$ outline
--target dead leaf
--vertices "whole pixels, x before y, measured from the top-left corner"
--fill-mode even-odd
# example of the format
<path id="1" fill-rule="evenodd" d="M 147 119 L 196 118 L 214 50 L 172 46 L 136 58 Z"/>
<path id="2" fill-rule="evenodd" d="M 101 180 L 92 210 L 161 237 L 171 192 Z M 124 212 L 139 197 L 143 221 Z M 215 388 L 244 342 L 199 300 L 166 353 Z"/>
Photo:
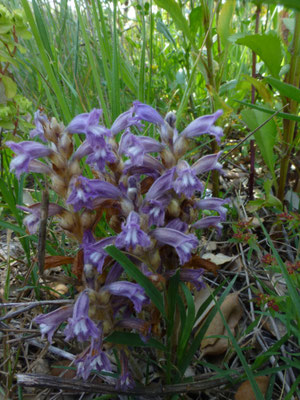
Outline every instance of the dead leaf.
<path id="1" fill-rule="evenodd" d="M 224 338 L 219 339 L 217 338 L 211 338 L 208 336 L 218 335 L 222 335 L 227 336 L 227 331 L 223 323 L 222 318 L 219 312 L 218 312 L 213 319 L 207 330 L 206 335 L 207 338 L 203 339 L 201 345 L 201 349 L 204 355 L 218 354 L 222 354 L 227 350 L 228 346 L 228 339 Z M 239 321 L 242 316 L 242 310 L 241 306 L 239 302 L 238 294 L 237 292 L 228 295 L 223 302 L 220 308 L 223 315 L 233 335 L 235 332 L 235 328 Z"/>
<path id="2" fill-rule="evenodd" d="M 60 298 L 62 294 L 63 295 L 67 293 L 69 289 L 68 288 L 65 284 L 61 283 L 50 283 L 49 286 L 54 290 L 50 290 L 50 293 L 53 297 Z"/>
<path id="3" fill-rule="evenodd" d="M 214 273 L 214 275 L 217 275 L 217 272 L 219 268 L 215 263 L 206 259 L 199 257 L 201 256 L 193 255 L 189 262 L 183 265 L 183 268 L 189 268 L 196 269 L 203 268 L 208 271 Z"/>
<path id="4" fill-rule="evenodd" d="M 256 397 L 253 391 L 251 384 L 249 380 L 243 382 L 238 389 L 235 395 L 235 400 L 256 400 Z M 269 382 L 269 376 L 257 376 L 259 377 L 255 377 L 256 383 L 257 381 L 258 386 L 263 394 L 264 396 L 266 393 L 268 388 Z"/>
<path id="5" fill-rule="evenodd" d="M 44 268 L 45 270 L 48 269 L 57 267 L 63 265 L 68 264 L 72 264 L 74 260 L 74 257 L 64 256 L 46 256 L 45 259 L 45 263 Z"/>
<path id="6" fill-rule="evenodd" d="M 207 253 L 203 255 L 202 258 L 206 260 L 210 260 L 213 263 L 217 265 L 221 265 L 231 261 L 234 259 L 234 256 L 230 257 L 231 256 L 227 256 L 221 253 L 216 254 L 216 255 L 212 253 Z"/>
<path id="7" fill-rule="evenodd" d="M 206 283 L 204 288 L 200 290 L 195 292 L 194 296 L 195 310 L 196 314 L 197 314 L 203 303 L 208 299 L 211 294 L 212 290 L 208 284 Z M 195 323 L 194 328 L 198 327 L 198 325 L 202 323 L 207 316 L 210 311 L 214 307 L 215 303 L 212 298 L 210 303 Z"/>

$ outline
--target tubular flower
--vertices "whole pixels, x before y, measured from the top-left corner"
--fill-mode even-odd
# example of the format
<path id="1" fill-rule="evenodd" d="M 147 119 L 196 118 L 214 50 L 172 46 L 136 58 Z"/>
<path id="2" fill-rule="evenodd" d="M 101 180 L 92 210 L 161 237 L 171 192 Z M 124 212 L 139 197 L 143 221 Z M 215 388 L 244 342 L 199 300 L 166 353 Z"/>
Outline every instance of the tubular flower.
<path id="1" fill-rule="evenodd" d="M 124 248 L 128 250 L 135 249 L 138 244 L 144 248 L 150 247 L 150 239 L 148 235 L 141 229 L 139 224 L 140 222 L 140 217 L 135 211 L 131 211 L 127 219 L 127 222 L 122 224 L 122 232 L 116 237 L 115 245 L 120 248 Z"/>

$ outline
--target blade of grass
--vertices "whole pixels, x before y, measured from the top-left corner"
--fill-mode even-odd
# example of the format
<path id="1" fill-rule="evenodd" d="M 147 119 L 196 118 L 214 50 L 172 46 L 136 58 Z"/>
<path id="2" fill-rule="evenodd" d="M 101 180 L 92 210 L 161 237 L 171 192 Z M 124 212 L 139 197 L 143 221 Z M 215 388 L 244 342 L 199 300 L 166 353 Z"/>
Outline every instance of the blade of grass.
<path id="1" fill-rule="evenodd" d="M 120 113 L 120 93 L 119 70 L 119 50 L 118 41 L 117 18 L 117 6 L 118 2 L 117 0 L 113 0 L 113 51 L 112 74 L 112 97 L 113 101 L 112 106 L 112 117 L 114 121 Z"/>

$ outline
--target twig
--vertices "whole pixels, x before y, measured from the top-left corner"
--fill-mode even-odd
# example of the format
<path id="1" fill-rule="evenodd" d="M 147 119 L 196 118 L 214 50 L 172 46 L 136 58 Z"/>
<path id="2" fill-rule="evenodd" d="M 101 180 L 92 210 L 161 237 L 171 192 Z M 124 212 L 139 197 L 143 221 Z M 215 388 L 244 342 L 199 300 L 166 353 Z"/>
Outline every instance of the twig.
<path id="1" fill-rule="evenodd" d="M 211 389 L 228 383 L 228 378 L 216 378 L 216 374 L 203 374 L 201 378 L 195 382 L 167 385 L 155 385 L 127 390 L 127 391 L 119 389 L 114 386 L 105 384 L 96 384 L 89 382 L 85 382 L 75 379 L 69 380 L 46 375 L 32 374 L 17 374 L 17 381 L 18 385 L 26 387 L 44 387 L 63 390 L 70 390 L 78 392 L 109 394 L 126 395 L 138 395 L 150 398 L 158 396 L 163 396 L 192 392 L 198 392 L 204 390 Z M 236 377 L 241 375 L 241 371 L 232 371 L 232 375 Z"/>
<path id="2" fill-rule="evenodd" d="M 0 303 L 0 308 L 5 307 L 18 307 L 29 306 L 34 307 L 42 305 L 46 305 L 65 304 L 70 304 L 74 302 L 73 300 L 61 299 L 59 300 L 49 300 L 30 302 L 14 302 L 4 303 Z"/>

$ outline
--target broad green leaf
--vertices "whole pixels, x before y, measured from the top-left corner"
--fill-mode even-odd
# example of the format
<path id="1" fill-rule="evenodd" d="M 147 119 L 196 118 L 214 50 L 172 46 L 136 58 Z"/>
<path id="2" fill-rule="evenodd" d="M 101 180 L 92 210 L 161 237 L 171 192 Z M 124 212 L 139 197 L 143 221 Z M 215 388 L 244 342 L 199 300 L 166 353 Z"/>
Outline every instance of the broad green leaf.
<path id="1" fill-rule="evenodd" d="M 272 77 L 267 77 L 264 79 L 282 94 L 280 95 L 287 97 L 296 101 L 300 103 L 300 89 L 290 84 L 285 83 L 279 80 Z"/>
<path id="2" fill-rule="evenodd" d="M 275 176 L 275 157 L 273 149 L 276 142 L 277 133 L 276 126 L 274 120 L 270 120 L 269 122 L 257 131 L 254 135 L 257 144 L 261 152 L 263 158 L 273 177 Z M 250 109 L 241 111 L 242 118 L 251 131 L 252 131 L 268 119 L 265 114 L 257 110 L 248 110 Z"/>
<path id="3" fill-rule="evenodd" d="M 257 4 L 261 4 L 262 5 L 266 3 L 268 4 L 281 5 L 282 5 L 287 8 L 292 8 L 300 11 L 300 4 L 299 0 L 255 0 L 256 5 Z"/>
<path id="4" fill-rule="evenodd" d="M 176 48 L 176 43 L 169 30 L 162 20 L 161 19 L 157 19 L 156 27 L 158 32 L 162 33 L 169 42 Z"/>
<path id="5" fill-rule="evenodd" d="M 32 2 L 35 18 L 39 33 L 45 49 L 48 53 L 49 57 L 51 57 L 51 59 L 53 59 L 53 55 L 49 39 L 49 36 L 47 30 L 47 24 L 43 19 L 42 15 L 38 6 L 35 0 L 32 1 Z"/>
<path id="6" fill-rule="evenodd" d="M 273 76 L 278 76 L 280 71 L 282 58 L 281 43 L 279 38 L 275 32 L 271 31 L 263 34 L 253 34 L 255 35 L 248 34 L 236 40 L 236 44 L 244 45 L 248 47 L 258 55 L 264 62 L 270 71 Z"/>
<path id="7" fill-rule="evenodd" d="M 220 13 L 217 27 L 217 31 L 220 37 L 221 41 L 224 47 L 228 42 L 228 39 L 232 32 L 231 31 L 231 23 L 232 19 L 235 9 L 235 0 L 226 0 L 226 3 L 222 5 L 222 8 Z"/>
<path id="8" fill-rule="evenodd" d="M 172 17 L 177 28 L 183 32 L 186 37 L 191 38 L 189 27 L 187 21 L 182 13 L 181 7 L 179 5 L 175 0 L 155 0 L 156 5 L 166 10 L 171 16 Z"/>
<path id="9" fill-rule="evenodd" d="M 17 91 L 17 86 L 15 82 L 9 77 L 6 75 L 0 75 L 1 81 L 2 81 L 5 88 L 5 94 L 7 99 L 11 99 L 12 98 L 16 95 Z"/>
<path id="10" fill-rule="evenodd" d="M 139 335 L 134 333 L 124 332 L 114 332 L 103 340 L 106 342 L 116 344 L 126 345 L 134 347 L 148 347 L 155 348 L 159 350 L 166 351 L 166 347 L 158 341 L 150 338 L 147 342 L 142 341 Z"/>
<path id="11" fill-rule="evenodd" d="M 248 75 L 243 75 L 244 78 L 254 86 L 259 94 L 265 102 L 271 105 L 273 105 L 273 98 L 271 93 L 268 87 L 261 81 Z"/>
<path id="12" fill-rule="evenodd" d="M 117 248 L 112 245 L 106 247 L 105 251 L 115 260 L 123 267 L 128 276 L 135 280 L 136 282 L 142 286 L 146 293 L 152 301 L 156 306 L 163 316 L 165 316 L 164 304 L 162 295 L 159 291 L 145 275 L 133 264 L 131 260 L 129 260 L 127 256 Z"/>
<path id="13" fill-rule="evenodd" d="M 198 31 L 201 26 L 202 16 L 202 7 L 198 6 L 199 7 L 194 7 L 190 14 L 189 13 L 190 27 L 190 33 L 193 38 L 194 38 Z"/>

